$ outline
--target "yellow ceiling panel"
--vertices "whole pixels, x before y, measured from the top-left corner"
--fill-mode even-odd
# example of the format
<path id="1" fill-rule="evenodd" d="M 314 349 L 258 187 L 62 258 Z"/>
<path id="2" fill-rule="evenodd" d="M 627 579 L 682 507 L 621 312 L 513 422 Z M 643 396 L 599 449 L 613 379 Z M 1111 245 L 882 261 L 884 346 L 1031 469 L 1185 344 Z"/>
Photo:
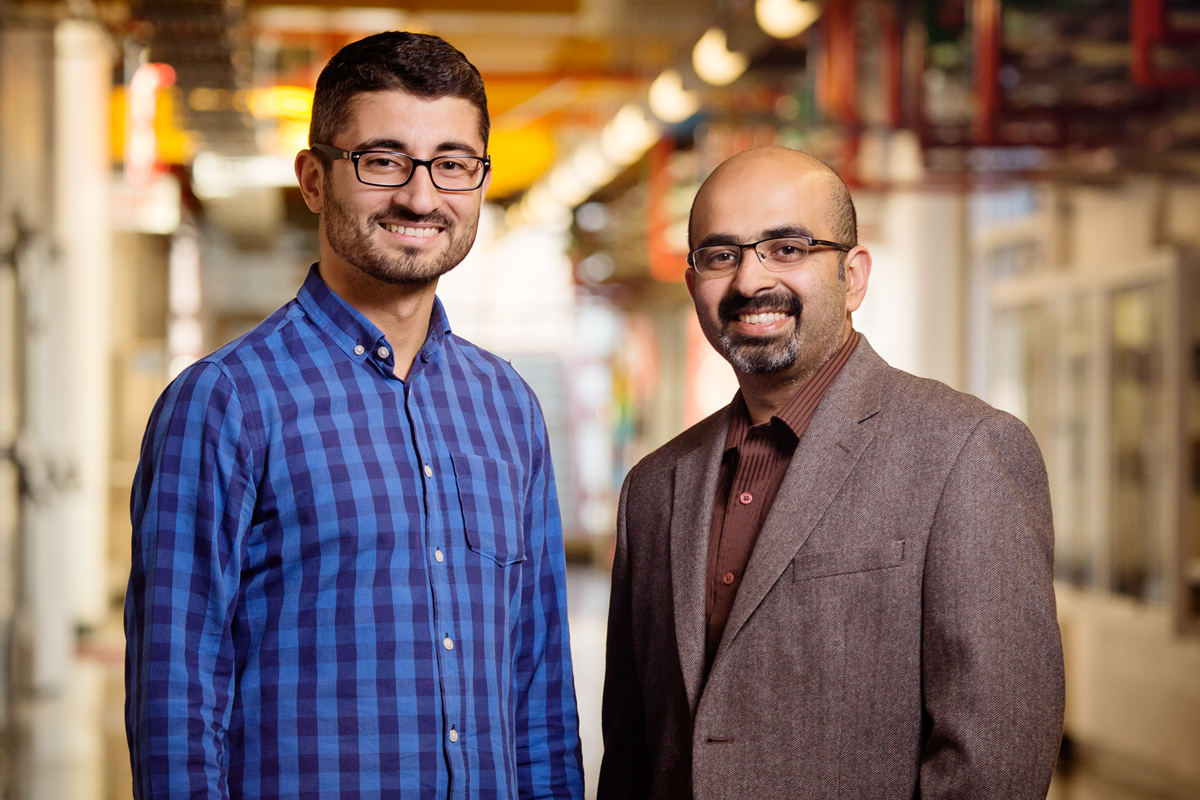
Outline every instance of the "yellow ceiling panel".
<path id="1" fill-rule="evenodd" d="M 552 165 L 556 152 L 553 126 L 546 122 L 536 122 L 519 127 L 498 126 L 492 129 L 489 148 L 493 166 L 489 198 L 495 200 L 504 199 L 531 186 Z"/>

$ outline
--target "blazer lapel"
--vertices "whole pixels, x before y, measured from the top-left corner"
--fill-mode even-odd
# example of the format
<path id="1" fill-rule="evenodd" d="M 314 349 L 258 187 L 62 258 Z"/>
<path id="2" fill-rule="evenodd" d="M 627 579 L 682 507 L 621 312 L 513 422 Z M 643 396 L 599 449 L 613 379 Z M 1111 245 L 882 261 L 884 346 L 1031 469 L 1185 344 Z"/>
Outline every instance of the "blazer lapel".
<path id="1" fill-rule="evenodd" d="M 862 337 L 849 360 L 828 390 L 797 448 L 757 540 L 736 598 L 714 662 L 714 668 L 755 609 L 778 580 L 810 535 L 875 435 L 859 424 L 879 412 L 881 371 L 889 369 Z"/>
<path id="2" fill-rule="evenodd" d="M 730 420 L 729 407 L 724 412 L 709 418 L 712 430 L 701 437 L 702 444 L 680 458 L 675 469 L 670 541 L 670 552 L 676 636 L 681 666 L 690 707 L 694 711 L 698 702 L 704 669 L 707 554 L 717 480 Z"/>

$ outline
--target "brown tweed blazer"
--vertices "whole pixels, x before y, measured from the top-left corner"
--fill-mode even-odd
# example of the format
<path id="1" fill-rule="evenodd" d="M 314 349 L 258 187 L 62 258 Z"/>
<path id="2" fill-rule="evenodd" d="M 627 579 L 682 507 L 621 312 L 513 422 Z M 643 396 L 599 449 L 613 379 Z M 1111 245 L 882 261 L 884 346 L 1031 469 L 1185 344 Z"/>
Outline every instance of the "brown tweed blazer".
<path id="1" fill-rule="evenodd" d="M 699 423 L 639 463 L 626 479 L 620 502 L 608 637 L 600 800 L 818 798 L 910 800 L 914 798 L 1045 798 L 1060 742 L 1064 694 L 1062 656 L 1052 583 L 1052 524 L 1045 469 L 1036 443 L 1024 424 L 972 397 L 889 367 L 863 339 L 830 388 L 797 449 L 756 545 L 709 677 L 704 681 L 706 553 L 716 480 L 729 419 L 728 408 Z"/>

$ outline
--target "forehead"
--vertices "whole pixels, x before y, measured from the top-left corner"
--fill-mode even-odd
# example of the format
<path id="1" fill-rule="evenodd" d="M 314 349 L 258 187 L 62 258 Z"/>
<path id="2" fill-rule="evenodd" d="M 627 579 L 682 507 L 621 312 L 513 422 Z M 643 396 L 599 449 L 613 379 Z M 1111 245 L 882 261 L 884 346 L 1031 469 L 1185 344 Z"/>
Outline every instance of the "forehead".
<path id="1" fill-rule="evenodd" d="M 480 132 L 480 112 L 470 101 L 457 97 L 421 98 L 401 90 L 385 90 L 357 94 L 347 105 L 345 121 L 338 140 L 348 140 L 351 149 L 363 143 L 384 139 L 400 142 L 411 148 L 420 145 L 437 148 L 449 143 L 462 143 L 482 156 L 484 145 Z"/>
<path id="2" fill-rule="evenodd" d="M 828 179 L 813 170 L 801 171 L 785 168 L 761 160 L 748 165 L 737 165 L 712 176 L 696 199 L 693 217 L 693 241 L 698 242 L 708 235 L 731 235 L 747 242 L 767 231 L 790 227 L 804 228 L 815 238 L 829 238 L 831 234 L 828 218 L 831 201 Z"/>

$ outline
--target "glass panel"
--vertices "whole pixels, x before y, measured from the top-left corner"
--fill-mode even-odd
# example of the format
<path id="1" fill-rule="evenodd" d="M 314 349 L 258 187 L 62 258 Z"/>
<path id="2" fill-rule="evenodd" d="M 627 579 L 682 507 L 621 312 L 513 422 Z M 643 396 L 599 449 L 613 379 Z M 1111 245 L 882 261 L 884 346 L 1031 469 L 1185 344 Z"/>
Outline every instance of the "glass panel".
<path id="1" fill-rule="evenodd" d="M 1164 599 L 1163 562 L 1163 510 L 1160 505 L 1164 457 L 1162 437 L 1163 413 L 1162 288 L 1155 285 L 1116 290 L 1110 300 L 1112 339 L 1112 416 L 1111 421 L 1112 477 L 1110 559 L 1111 586 L 1114 591 L 1152 601 Z"/>
<path id="2" fill-rule="evenodd" d="M 1091 513 L 1089 440 L 1092 426 L 1090 396 L 1093 368 L 1092 305 L 1082 298 L 1075 298 L 1067 305 L 1061 367 L 1062 398 L 1058 445 L 1051 467 L 1052 499 L 1055 515 L 1055 577 L 1081 587 L 1091 585 L 1094 566 L 1091 547 L 1094 519 Z"/>
<path id="3" fill-rule="evenodd" d="M 1045 452 L 1050 442 L 1053 408 L 1053 389 L 1048 368 L 1054 353 L 1054 339 L 1045 305 L 1000 310 L 996 316 L 994 348 L 994 370 L 990 392 L 992 404 L 1016 416 L 1028 425 Z"/>

